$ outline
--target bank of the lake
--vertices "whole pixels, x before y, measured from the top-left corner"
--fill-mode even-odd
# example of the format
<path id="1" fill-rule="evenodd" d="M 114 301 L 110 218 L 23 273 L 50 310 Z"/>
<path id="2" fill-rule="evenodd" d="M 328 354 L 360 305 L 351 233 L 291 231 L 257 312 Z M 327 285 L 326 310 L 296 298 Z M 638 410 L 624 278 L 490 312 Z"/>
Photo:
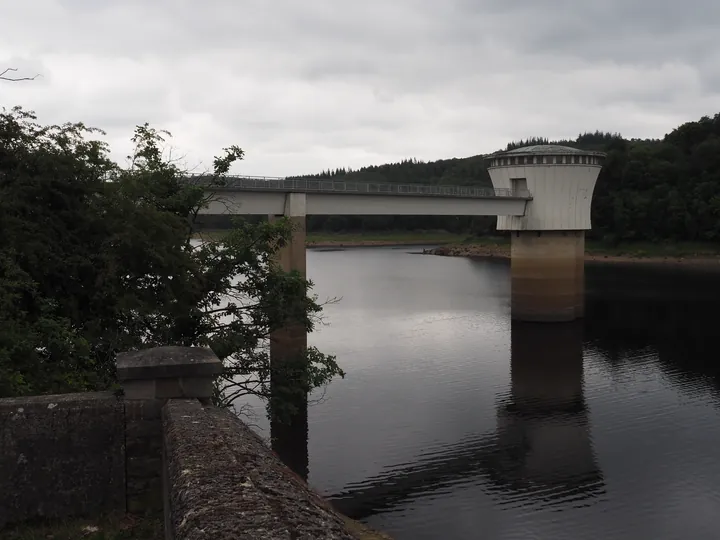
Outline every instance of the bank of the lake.
<path id="1" fill-rule="evenodd" d="M 647 245 L 641 244 L 610 247 L 588 241 L 586 245 L 585 261 L 608 263 L 625 263 L 683 265 L 720 268 L 720 247 L 685 243 Z M 503 239 L 490 239 L 490 240 L 471 243 L 448 244 L 422 251 L 425 254 L 456 257 L 483 258 L 510 258 L 510 242 Z"/>
<path id="2" fill-rule="evenodd" d="M 460 234 L 437 232 L 400 233 L 374 234 L 308 234 L 306 246 L 319 248 L 406 245 L 438 245 L 438 247 L 424 250 L 424 254 L 457 257 L 482 258 L 510 258 L 510 242 L 508 238 L 500 237 L 478 238 Z M 677 264 L 700 266 L 720 266 L 720 244 L 680 242 L 663 244 L 640 243 L 611 246 L 592 241 L 586 241 L 586 261 L 613 263 Z"/>
<path id="3" fill-rule="evenodd" d="M 425 254 L 442 256 L 476 258 L 496 258 L 501 259 L 510 257 L 510 239 L 505 237 L 474 237 L 464 233 L 454 233 L 443 231 L 391 231 L 385 232 L 350 233 L 307 233 L 306 246 L 310 248 L 388 247 L 393 246 L 439 246 L 424 250 Z M 610 246 L 589 239 L 586 243 L 586 260 L 607 263 L 634 263 L 684 265 L 720 268 L 720 244 L 684 242 L 662 243 L 639 243 Z M 197 237 L 214 238 L 221 237 L 224 231 L 202 231 Z"/>
<path id="4" fill-rule="evenodd" d="M 462 244 L 469 240 L 468 235 L 464 234 L 451 233 L 442 231 L 394 232 L 359 233 L 308 233 L 306 243 L 307 247 L 347 247 L 417 245 L 441 245 Z"/>

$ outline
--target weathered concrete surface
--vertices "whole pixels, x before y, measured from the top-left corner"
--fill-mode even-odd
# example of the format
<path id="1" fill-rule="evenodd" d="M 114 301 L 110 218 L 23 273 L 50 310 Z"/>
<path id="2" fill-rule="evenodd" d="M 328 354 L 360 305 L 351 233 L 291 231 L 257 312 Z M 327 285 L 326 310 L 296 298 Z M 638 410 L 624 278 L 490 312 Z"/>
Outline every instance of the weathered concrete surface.
<path id="1" fill-rule="evenodd" d="M 127 510 L 132 513 L 144 513 L 148 511 L 162 511 L 162 500 L 162 426 L 160 414 L 162 403 L 158 400 L 131 400 L 125 399 L 125 408 L 126 474 L 126 492 Z"/>
<path id="2" fill-rule="evenodd" d="M 222 364 L 210 348 L 203 347 L 163 346 L 118 354 L 116 359 L 118 381 L 122 381 L 141 379 L 188 378 L 203 377 L 219 375 L 222 371 Z"/>
<path id="3" fill-rule="evenodd" d="M 64 517 L 90 515 L 113 511 L 125 511 L 125 474 L 124 421 L 123 402 L 111 393 L 100 392 L 0 399 L 0 529 L 8 524 L 41 517 Z"/>
<path id="4" fill-rule="evenodd" d="M 539 322 L 558 322 L 571 321 L 584 315 L 584 231 L 523 231 L 513 234 L 511 241 L 511 313 L 513 320 Z"/>
<path id="5" fill-rule="evenodd" d="M 295 540 L 359 539 L 362 535 L 350 531 L 344 519 L 276 458 L 262 441 L 229 410 L 210 407 L 204 407 L 196 400 L 169 400 L 162 410 L 166 480 L 165 490 L 168 504 L 166 522 L 168 537 L 177 540 L 214 539 Z"/>

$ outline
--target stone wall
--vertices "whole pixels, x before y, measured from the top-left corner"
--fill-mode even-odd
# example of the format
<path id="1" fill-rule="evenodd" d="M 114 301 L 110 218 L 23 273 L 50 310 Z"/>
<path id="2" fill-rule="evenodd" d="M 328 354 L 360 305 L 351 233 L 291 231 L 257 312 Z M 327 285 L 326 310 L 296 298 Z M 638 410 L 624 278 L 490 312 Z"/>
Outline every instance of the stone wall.
<path id="1" fill-rule="evenodd" d="M 126 494 L 127 510 L 132 513 L 157 512 L 162 511 L 162 430 L 160 410 L 162 406 L 155 400 L 129 400 L 125 399 L 126 471 Z"/>
<path id="2" fill-rule="evenodd" d="M 242 540 L 290 539 L 303 540 L 357 539 L 362 536 L 350 531 L 347 522 L 301 480 L 290 472 L 258 437 L 229 410 L 203 406 L 196 400 L 170 400 L 163 409 L 164 454 L 166 459 L 166 537 L 175 540 L 190 540 L 211 538 L 215 540 L 233 539 Z"/>
<path id="3" fill-rule="evenodd" d="M 71 394 L 0 399 L 0 529 L 9 524 L 39 517 L 58 517 L 91 515 L 112 511 L 125 511 L 125 486 L 124 417 L 123 402 L 110 392 Z"/>
<path id="4" fill-rule="evenodd" d="M 125 391 L 121 399 L 110 393 L 91 393 L 0 399 L 0 527 L 37 518 L 65 518 L 97 515 L 117 511 L 165 513 L 165 536 L 171 540 L 276 539 L 314 540 L 387 538 L 341 516 L 276 457 L 267 445 L 232 412 L 209 405 L 214 378 L 222 369 L 222 364 L 208 348 L 160 347 L 118 355 L 118 377 Z"/>

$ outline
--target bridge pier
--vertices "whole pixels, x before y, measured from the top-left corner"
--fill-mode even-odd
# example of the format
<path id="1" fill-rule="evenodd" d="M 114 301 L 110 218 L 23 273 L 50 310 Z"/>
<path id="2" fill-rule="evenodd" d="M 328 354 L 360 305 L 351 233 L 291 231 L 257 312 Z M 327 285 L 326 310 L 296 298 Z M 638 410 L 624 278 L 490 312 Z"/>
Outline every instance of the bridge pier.
<path id="1" fill-rule="evenodd" d="M 513 234 L 511 241 L 511 306 L 512 318 L 516 320 L 543 322 L 558 322 L 571 321 L 584 315 L 584 231 L 518 231 Z"/>
<path id="2" fill-rule="evenodd" d="M 307 480 L 309 462 L 306 442 L 308 434 L 307 395 L 295 391 L 297 376 L 306 370 L 304 355 L 307 345 L 307 332 L 302 324 L 291 323 L 287 327 L 274 331 L 270 337 L 271 391 L 270 405 L 271 409 L 271 448 L 291 470 Z M 298 271 L 302 276 L 306 276 L 306 193 L 286 193 L 284 214 L 291 222 L 293 231 L 289 242 L 278 250 L 277 261 L 285 272 Z M 269 215 L 269 220 L 274 220 L 283 216 Z M 292 414 L 285 414 L 289 406 L 293 409 Z"/>

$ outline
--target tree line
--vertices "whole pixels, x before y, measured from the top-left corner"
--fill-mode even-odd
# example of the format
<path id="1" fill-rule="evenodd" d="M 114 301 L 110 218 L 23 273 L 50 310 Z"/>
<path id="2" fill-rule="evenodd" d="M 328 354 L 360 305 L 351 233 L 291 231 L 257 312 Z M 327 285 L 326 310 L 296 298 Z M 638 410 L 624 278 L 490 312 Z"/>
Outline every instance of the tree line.
<path id="1" fill-rule="evenodd" d="M 625 139 L 620 134 L 602 132 L 584 133 L 571 140 L 552 140 L 536 138 L 508 143 L 506 150 L 534 144 L 558 144 L 586 150 L 607 152 L 607 158 L 598 180 L 592 205 L 593 229 L 587 236 L 610 244 L 639 241 L 688 241 L 711 242 L 720 241 L 720 114 L 683 124 L 661 139 Z M 339 169 L 294 178 L 383 183 L 492 186 L 483 155 L 426 162 L 411 159 L 353 170 Z M 441 230 L 478 235 L 495 233 L 495 217 L 399 216 L 308 216 L 308 230 L 316 232 L 366 232 L 392 230 Z"/>

